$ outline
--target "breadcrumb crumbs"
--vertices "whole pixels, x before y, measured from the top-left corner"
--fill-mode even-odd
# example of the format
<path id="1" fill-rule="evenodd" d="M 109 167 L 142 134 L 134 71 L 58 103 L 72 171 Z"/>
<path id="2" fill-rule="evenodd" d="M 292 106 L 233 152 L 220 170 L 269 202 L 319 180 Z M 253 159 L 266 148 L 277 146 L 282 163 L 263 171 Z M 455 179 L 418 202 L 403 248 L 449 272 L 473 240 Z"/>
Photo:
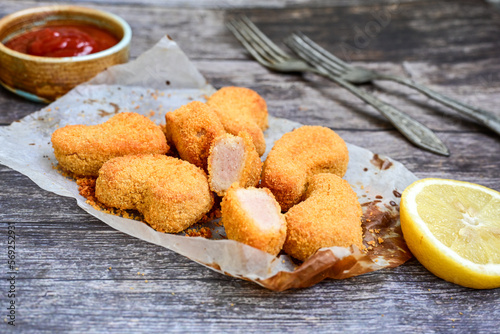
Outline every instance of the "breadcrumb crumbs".
<path id="1" fill-rule="evenodd" d="M 209 239 L 212 237 L 212 232 L 209 228 L 205 227 L 203 227 L 198 230 L 194 229 L 189 229 L 185 231 L 187 237 L 201 237 Z"/>
<path id="2" fill-rule="evenodd" d="M 79 194 L 85 198 L 86 198 L 86 202 L 97 210 L 110 214 L 120 216 L 124 218 L 137 220 L 145 222 L 142 216 L 137 212 L 130 211 L 109 207 L 99 202 L 95 195 L 95 188 L 96 178 L 92 177 L 76 177 L 76 182 L 79 187 Z"/>

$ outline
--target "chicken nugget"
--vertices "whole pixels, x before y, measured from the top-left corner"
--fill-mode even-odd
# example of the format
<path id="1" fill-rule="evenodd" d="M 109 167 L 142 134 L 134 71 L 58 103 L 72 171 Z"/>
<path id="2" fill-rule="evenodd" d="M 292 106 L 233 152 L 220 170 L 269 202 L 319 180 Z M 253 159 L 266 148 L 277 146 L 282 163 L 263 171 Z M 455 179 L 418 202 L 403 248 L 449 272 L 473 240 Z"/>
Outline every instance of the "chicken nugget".
<path id="1" fill-rule="evenodd" d="M 245 132 L 240 132 L 237 137 L 230 134 L 225 134 L 217 138 L 212 144 L 208 161 L 208 165 L 209 183 L 212 190 L 220 196 L 224 196 L 228 188 L 236 181 L 241 187 L 247 187 L 256 186 L 259 182 L 262 169 L 262 163 L 250 136 Z"/>
<path id="2" fill-rule="evenodd" d="M 315 253 L 319 248 L 336 246 L 343 247 L 357 246 L 360 250 L 364 249 L 361 222 L 362 210 L 355 193 L 347 182 L 334 174 L 317 174 L 311 178 L 304 201 L 292 207 L 285 215 L 288 230 L 286 240 L 283 248 L 286 253 L 300 260 L 305 260 Z"/>
<path id="3" fill-rule="evenodd" d="M 166 132 L 170 140 L 174 143 L 178 153 L 181 158 L 207 171 L 207 160 L 209 153 L 210 147 L 214 139 L 225 133 L 224 127 L 213 109 L 204 103 L 198 101 L 194 101 L 183 106 L 172 112 L 166 113 Z"/>
<path id="4" fill-rule="evenodd" d="M 216 111 L 226 131 L 236 136 L 241 131 L 245 131 L 249 133 L 260 156 L 264 154 L 266 146 L 263 131 L 267 129 L 268 125 L 268 113 L 265 100 L 257 93 L 250 89 L 242 87 L 235 87 L 231 86 L 221 88 L 208 99 L 207 104 L 213 107 Z"/>
<path id="5" fill-rule="evenodd" d="M 251 246 L 274 255 L 278 254 L 282 248 L 286 235 L 286 222 L 279 206 L 271 192 L 267 189 L 263 188 L 239 188 L 237 184 L 233 184 L 228 190 L 221 203 L 222 219 L 228 239 L 234 240 Z"/>
<path id="6" fill-rule="evenodd" d="M 57 129 L 52 135 L 52 144 L 56 158 L 61 167 L 80 176 L 97 176 L 100 168 L 106 161 L 115 157 L 127 155 L 148 153 L 155 154 L 165 154 L 169 149 L 165 136 L 160 127 L 146 117 L 137 113 L 128 112 L 117 114 L 102 124 L 89 126 L 85 125 L 70 125 Z"/>
<path id="7" fill-rule="evenodd" d="M 342 177 L 346 173 L 349 157 L 347 147 L 342 138 L 329 128 L 318 126 L 303 126 L 283 135 L 278 141 L 276 141 L 263 166 L 262 179 L 261 185 L 270 189 L 284 212 L 301 200 L 307 188 L 310 177 L 319 173 L 332 173 Z"/>
<path id="8" fill-rule="evenodd" d="M 190 163 L 179 159 L 163 155 L 130 155 L 109 160 L 101 167 L 96 183 L 95 193 L 98 200 L 106 205 L 126 210 L 131 209 L 137 210 L 143 214 L 145 221 L 156 230 L 169 233 L 176 233 L 182 231 L 197 222 L 212 208 L 214 201 L 212 193 L 209 188 L 207 177 L 204 171 Z"/>

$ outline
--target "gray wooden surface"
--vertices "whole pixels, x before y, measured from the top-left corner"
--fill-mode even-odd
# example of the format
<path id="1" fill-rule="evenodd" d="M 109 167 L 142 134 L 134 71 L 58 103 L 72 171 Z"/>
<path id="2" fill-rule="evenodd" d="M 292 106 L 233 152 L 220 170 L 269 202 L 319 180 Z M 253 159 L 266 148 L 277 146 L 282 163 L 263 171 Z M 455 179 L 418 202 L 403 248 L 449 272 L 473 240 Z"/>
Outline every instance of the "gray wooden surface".
<path id="1" fill-rule="evenodd" d="M 340 281 L 326 280 L 311 288 L 275 293 L 250 283 L 218 274 L 166 249 L 135 239 L 114 230 L 79 209 L 73 200 L 42 191 L 26 177 L 4 166 L 0 166 L 0 214 L 1 244 L 0 319 L 5 320 L 8 304 L 7 228 L 10 223 L 16 227 L 17 307 L 15 332 L 32 333 L 77 332 L 133 333 L 142 332 L 365 332 L 497 332 L 500 324 L 500 289 L 480 291 L 459 287 L 436 278 L 414 259 L 397 268 Z M 408 143 L 375 111 L 333 84 L 312 75 L 286 75 L 271 73 L 254 62 L 224 27 L 224 19 L 244 12 L 276 41 L 298 28 L 338 55 L 365 66 L 407 75 L 442 92 L 500 114 L 500 15 L 482 1 L 435 1 L 413 0 L 397 1 L 289 0 L 229 1 L 91 0 L 73 2 L 114 12 L 127 20 L 133 31 L 131 54 L 134 58 L 150 47 L 165 34 L 172 36 L 214 86 L 236 85 L 254 88 L 266 99 L 271 114 L 308 124 L 325 125 L 337 131 L 345 140 L 398 160 L 420 177 L 441 177 L 476 182 L 500 191 L 500 138 L 489 131 L 409 90 L 385 83 L 364 87 L 431 127 L 450 148 L 451 156 L 447 158 L 419 150 Z M 4 126 L 42 107 L 0 89 L 0 125 Z M 25 8 L 58 2 L 26 0 L 1 0 L 0 16 Z M 390 12 L 389 23 L 363 40 L 356 34 L 370 25 L 381 11 Z M 0 332 L 14 330 L 5 323 L 0 323 Z"/>

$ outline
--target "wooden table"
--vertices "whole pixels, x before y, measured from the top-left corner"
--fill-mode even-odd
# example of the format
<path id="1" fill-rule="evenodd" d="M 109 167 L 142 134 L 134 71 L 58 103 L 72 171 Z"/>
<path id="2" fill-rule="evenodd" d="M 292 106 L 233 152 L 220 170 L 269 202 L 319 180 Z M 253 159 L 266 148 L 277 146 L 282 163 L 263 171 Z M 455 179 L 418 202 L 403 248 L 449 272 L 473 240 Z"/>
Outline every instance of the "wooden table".
<path id="1" fill-rule="evenodd" d="M 500 324 L 500 290 L 475 291 L 448 283 L 432 275 L 414 259 L 397 268 L 339 281 L 326 280 L 311 288 L 278 293 L 269 291 L 251 283 L 216 273 L 166 249 L 138 240 L 116 231 L 79 209 L 74 200 L 43 191 L 26 177 L 4 166 L 0 166 L 0 221 L 2 241 L 0 297 L 1 320 L 6 318 L 8 304 L 7 225 L 15 225 L 17 237 L 16 330 L 23 333 L 88 332 L 329 332 L 497 332 Z M 402 1 L 259 0 L 251 2 L 212 1 L 94 0 L 75 2 L 116 13 L 129 21 L 133 31 L 131 54 L 133 59 L 152 46 L 165 34 L 172 36 L 214 86 L 237 85 L 253 88 L 266 98 L 270 114 L 309 124 L 328 126 L 338 132 L 345 140 L 398 160 L 420 177 L 440 177 L 476 182 L 500 191 L 500 138 L 484 128 L 412 91 L 386 83 L 363 87 L 431 127 L 451 150 L 451 157 L 438 156 L 413 147 L 377 112 L 334 84 L 312 75 L 285 75 L 270 72 L 253 61 L 223 25 L 229 15 L 245 13 L 277 42 L 298 28 L 339 56 L 369 67 L 406 75 L 439 91 L 500 114 L 500 15 L 485 3 L 471 0 L 451 1 L 406 0 Z M 0 125 L 5 126 L 43 107 L 0 89 Z M 0 16 L 25 8 L 57 2 L 26 0 L 2 0 Z M 13 329 L 2 323 L 0 332 Z"/>

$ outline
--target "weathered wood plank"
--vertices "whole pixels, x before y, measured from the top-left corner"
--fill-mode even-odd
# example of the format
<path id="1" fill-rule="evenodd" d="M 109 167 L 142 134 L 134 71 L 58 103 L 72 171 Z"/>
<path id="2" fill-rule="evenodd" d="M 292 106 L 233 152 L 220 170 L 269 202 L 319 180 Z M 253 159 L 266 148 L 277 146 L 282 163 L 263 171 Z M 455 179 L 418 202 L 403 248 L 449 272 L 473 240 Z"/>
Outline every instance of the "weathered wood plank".
<path id="1" fill-rule="evenodd" d="M 316 329 L 322 332 L 363 330 L 369 322 L 371 329 L 403 331 L 412 331 L 417 328 L 423 332 L 448 330 L 452 327 L 463 330 L 489 331 L 493 329 L 500 311 L 494 302 L 500 298 L 500 290 L 480 291 L 457 287 L 433 276 L 413 260 L 401 267 L 339 281 L 327 280 L 309 289 L 274 293 L 258 287 L 251 283 L 223 276 L 163 248 L 137 240 L 115 231 L 97 231 L 90 233 L 80 230 L 56 230 L 35 224 L 15 225 L 18 232 L 19 298 L 19 327 L 24 331 L 48 332 L 57 330 L 102 331 L 104 327 L 107 331 L 120 328 L 122 332 L 132 332 L 142 328 L 155 332 L 164 329 L 167 323 L 179 330 L 192 331 L 241 329 L 253 323 L 255 332 L 267 331 Z M 0 229 L 6 229 L 2 222 Z"/>
<path id="2" fill-rule="evenodd" d="M 402 4 L 391 11 L 393 7 L 369 4 L 349 7 L 312 7 L 305 10 L 298 8 L 223 10 L 191 10 L 150 7 L 142 7 L 132 14 L 120 7 L 103 7 L 121 15 L 130 23 L 136 37 L 133 41 L 133 56 L 137 56 L 137 50 L 147 49 L 166 33 L 172 36 L 192 59 L 230 59 L 242 57 L 241 49 L 224 26 L 224 19 L 233 15 L 246 14 L 259 25 L 264 32 L 277 41 L 283 40 L 288 34 L 295 30 L 301 30 L 334 52 L 353 60 L 364 61 L 425 61 L 442 62 L 473 61 L 495 57 L 500 43 L 494 34 L 498 29 L 490 9 L 473 2 L 423 2 Z M 377 20 L 374 16 L 386 15 L 387 23 L 382 22 L 377 29 Z"/>
<path id="3" fill-rule="evenodd" d="M 221 1 L 217 0 L 206 0 L 202 1 L 196 0 L 171 0 L 167 1 L 161 0 L 104 0 L 86 0 L 82 1 L 76 1 L 81 5 L 89 5 L 91 6 L 100 5 L 104 3 L 115 6 L 126 6 L 130 8 L 147 6 L 151 7 L 174 8 L 186 8 L 190 9 L 195 8 L 218 9 L 243 8 L 275 8 L 298 7 L 337 7 L 363 5 L 367 2 L 363 0 L 255 0 L 250 3 L 244 0 Z M 27 4 L 36 4 L 45 5 L 52 2 L 44 0 L 4 0 L 5 3 Z M 371 4 L 390 4 L 395 2 L 390 0 L 371 0 Z M 422 0 L 399 0 L 398 3 L 424 2 Z"/>
<path id="4" fill-rule="evenodd" d="M 392 129 L 392 125 L 375 110 L 345 90 L 325 79 L 312 75 L 283 74 L 271 72 L 253 61 L 195 61 L 196 66 L 215 87 L 230 85 L 245 86 L 256 90 L 266 99 L 271 115 L 288 118 L 307 124 L 322 124 L 337 129 L 352 129 L 375 130 Z M 423 63 L 406 63 L 402 66 L 386 63 L 362 64 L 367 67 L 401 75 L 409 72 L 412 78 L 435 89 L 440 92 L 500 115 L 500 111 L 496 107 L 500 102 L 500 77 L 496 77 L 495 73 L 500 73 L 500 62 L 488 61 L 476 66 L 466 63 L 449 64 L 440 66 Z M 376 89 L 369 85 L 363 87 L 382 99 L 414 117 L 431 128 L 440 131 L 486 132 L 489 131 L 472 121 L 410 89 L 391 83 L 381 82 Z M 0 93 L 0 124 L 8 124 L 43 107 L 43 105 L 28 102 L 24 103 L 12 94 L 2 89 Z"/>
<path id="5" fill-rule="evenodd" d="M 342 55 L 343 46 L 350 46 L 347 52 L 353 60 L 374 61 L 426 61 L 447 62 L 470 61 L 495 58 L 500 42 L 495 36 L 499 26 L 494 19 L 494 13 L 486 6 L 481 6 L 475 1 L 422 1 L 398 2 L 395 6 L 361 2 L 356 6 L 337 6 L 333 5 L 307 6 L 291 3 L 289 8 L 262 8 L 228 9 L 223 5 L 214 9 L 192 8 L 173 8 L 157 6 L 129 6 L 98 1 L 106 5 L 95 3 L 94 7 L 111 11 L 121 16 L 128 21 L 132 28 L 133 34 L 131 53 L 133 58 L 150 48 L 165 34 L 172 36 L 192 59 L 241 59 L 246 57 L 238 43 L 224 26 L 224 19 L 229 16 L 244 13 L 250 16 L 265 32 L 278 41 L 282 40 L 291 32 L 298 29 L 306 33 L 319 42 L 324 43 L 327 48 Z M 0 10 L 1 17 L 16 10 L 48 3 L 44 2 L 6 0 Z M 386 22 L 380 17 L 378 24 L 376 17 L 387 15 Z M 367 40 L 363 41 L 362 34 L 359 30 L 363 31 Z M 226 2 L 227 6 L 232 7 L 232 3 Z"/>

